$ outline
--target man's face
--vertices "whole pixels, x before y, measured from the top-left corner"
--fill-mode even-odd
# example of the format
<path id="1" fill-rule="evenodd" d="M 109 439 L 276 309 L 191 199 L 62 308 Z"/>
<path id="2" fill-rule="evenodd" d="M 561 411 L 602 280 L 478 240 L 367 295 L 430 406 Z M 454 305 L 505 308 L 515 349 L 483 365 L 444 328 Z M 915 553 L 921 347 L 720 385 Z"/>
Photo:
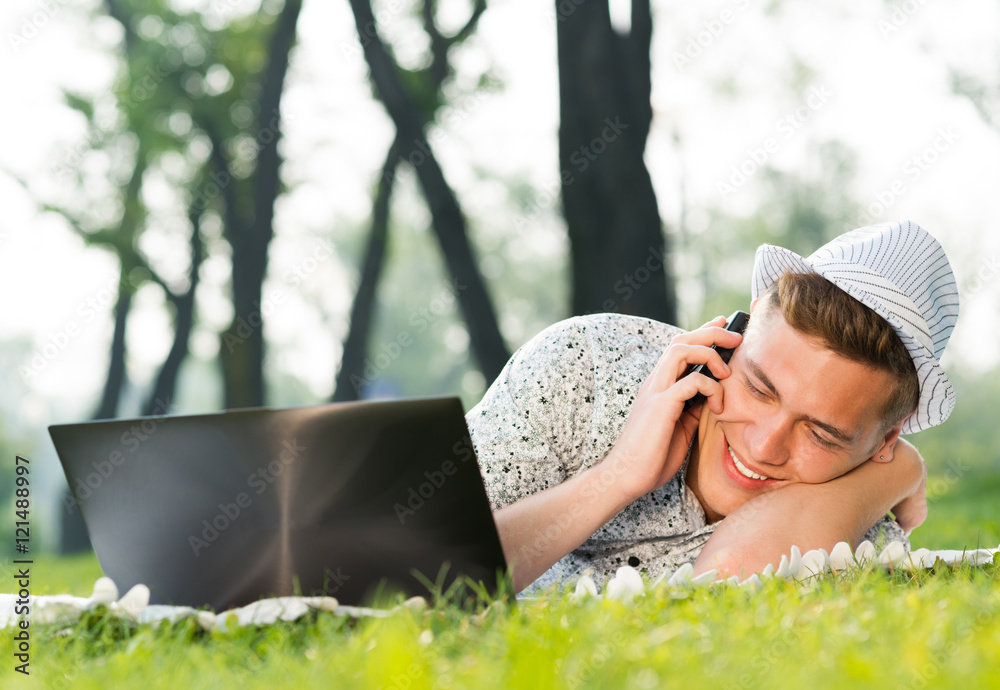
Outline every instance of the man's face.
<path id="1" fill-rule="evenodd" d="M 722 381 L 724 410 L 719 416 L 704 405 L 699 426 L 699 451 L 692 457 L 687 476 L 688 484 L 699 499 L 710 521 L 719 520 L 753 497 L 795 482 L 817 484 L 839 477 L 870 458 L 878 461 L 880 452 L 888 460 L 901 425 L 884 432 L 880 413 L 894 383 L 892 375 L 837 355 L 817 339 L 805 337 L 786 323 L 778 309 L 754 305 L 750 328 L 729 363 L 733 373 Z"/>

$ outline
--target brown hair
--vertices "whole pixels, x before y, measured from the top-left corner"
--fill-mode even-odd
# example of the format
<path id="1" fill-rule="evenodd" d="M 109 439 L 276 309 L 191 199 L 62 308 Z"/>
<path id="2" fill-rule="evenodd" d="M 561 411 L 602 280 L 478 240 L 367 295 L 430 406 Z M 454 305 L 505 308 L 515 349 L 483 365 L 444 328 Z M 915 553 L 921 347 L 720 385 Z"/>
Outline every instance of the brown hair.
<path id="1" fill-rule="evenodd" d="M 904 344 L 890 324 L 874 311 L 817 273 L 798 273 L 788 271 L 761 295 L 761 306 L 777 307 L 787 323 L 802 334 L 821 339 L 834 352 L 848 359 L 888 372 L 894 376 L 897 383 L 882 410 L 883 425 L 886 430 L 911 414 L 917 405 L 919 397 L 919 384 L 915 366 Z"/>

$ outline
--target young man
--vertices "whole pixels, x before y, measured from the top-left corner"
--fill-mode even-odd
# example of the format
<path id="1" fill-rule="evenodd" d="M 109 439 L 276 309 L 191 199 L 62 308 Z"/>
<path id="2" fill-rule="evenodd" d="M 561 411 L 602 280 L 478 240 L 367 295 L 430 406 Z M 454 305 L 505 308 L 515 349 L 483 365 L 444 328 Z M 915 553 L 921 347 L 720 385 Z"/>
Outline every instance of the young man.
<path id="1" fill-rule="evenodd" d="M 755 258 L 750 325 L 743 336 L 725 330 L 722 316 L 692 332 L 639 317 L 601 314 L 570 318 L 544 330 L 517 351 L 467 419 L 516 589 L 534 592 L 591 568 L 599 585 L 625 563 L 647 571 L 651 576 L 693 560 L 697 573 L 709 569 L 745 576 L 779 560 L 793 546 L 831 549 L 836 541 L 887 538 L 901 540 L 926 517 L 924 465 L 917 452 L 899 437 L 945 421 L 954 404 L 954 392 L 938 361 L 957 319 L 958 299 L 954 277 L 940 243 L 914 223 L 903 221 L 850 231 L 804 258 L 782 248 L 762 245 Z M 685 371 L 695 364 L 706 364 L 719 381 Z M 711 346 L 736 348 L 728 366 Z M 700 392 L 706 400 L 684 412 L 684 402 Z"/>

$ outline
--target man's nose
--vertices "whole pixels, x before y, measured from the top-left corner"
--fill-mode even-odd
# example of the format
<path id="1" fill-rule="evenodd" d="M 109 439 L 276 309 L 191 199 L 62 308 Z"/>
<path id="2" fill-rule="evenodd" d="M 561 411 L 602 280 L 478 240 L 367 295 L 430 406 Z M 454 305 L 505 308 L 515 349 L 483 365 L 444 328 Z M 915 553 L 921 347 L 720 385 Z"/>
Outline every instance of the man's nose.
<path id="1" fill-rule="evenodd" d="M 752 460 L 760 464 L 783 465 L 789 458 L 788 448 L 792 429 L 789 420 L 785 420 L 780 414 L 775 413 L 758 418 L 746 428 L 745 437 Z"/>

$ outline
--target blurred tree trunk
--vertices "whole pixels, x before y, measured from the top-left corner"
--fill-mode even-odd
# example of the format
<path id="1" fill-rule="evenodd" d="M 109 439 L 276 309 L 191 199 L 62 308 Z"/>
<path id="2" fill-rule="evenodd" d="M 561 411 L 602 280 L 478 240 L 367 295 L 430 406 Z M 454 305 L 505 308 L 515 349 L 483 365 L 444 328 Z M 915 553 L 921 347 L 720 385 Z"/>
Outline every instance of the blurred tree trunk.
<path id="1" fill-rule="evenodd" d="M 631 29 L 628 35 L 619 34 L 611 27 L 608 0 L 576 0 L 567 13 L 565 3 L 557 0 L 557 47 L 560 87 L 560 119 L 559 144 L 563 206 L 571 244 L 572 312 L 576 314 L 611 311 L 639 315 L 671 323 L 677 321 L 673 275 L 668 262 L 668 250 L 651 181 L 643 157 L 651 119 L 650 90 L 650 45 L 652 26 L 649 0 L 631 2 Z"/>
<path id="2" fill-rule="evenodd" d="M 194 322 L 195 297 L 199 279 L 199 273 L 204 251 L 200 231 L 200 211 L 192 207 L 189 212 L 189 221 L 192 227 L 191 240 L 191 260 L 188 277 L 188 288 L 183 294 L 176 294 L 166 284 L 162 286 L 168 299 L 174 306 L 175 335 L 171 348 L 158 374 L 152 391 L 143 406 L 142 416 L 165 415 L 173 405 L 179 371 L 189 352 L 189 340 Z"/>
<path id="3" fill-rule="evenodd" d="M 360 279 L 352 305 L 348 334 L 345 338 L 341 363 L 331 401 L 338 402 L 360 399 L 365 384 L 364 361 L 372 325 L 377 284 L 383 268 L 386 251 L 390 200 L 401 146 L 397 136 L 390 148 L 382 168 L 373 205 L 372 223 Z"/>
<path id="4" fill-rule="evenodd" d="M 279 172 L 281 161 L 278 146 L 281 136 L 280 104 L 302 0 L 287 0 L 275 23 L 275 28 L 269 43 L 268 64 L 261 81 L 259 98 L 256 103 L 256 139 L 259 146 L 256 165 L 250 181 L 251 198 L 247 200 L 249 214 L 239 205 L 233 190 L 234 185 L 222 140 L 212 136 L 213 157 L 224 164 L 219 172 L 227 175 L 222 186 L 226 204 L 225 235 L 232 248 L 232 292 L 235 318 L 223 334 L 220 350 L 225 396 L 225 408 L 263 406 L 265 398 L 263 370 L 264 348 L 262 302 L 262 284 L 266 274 L 268 246 L 273 236 L 274 203 L 280 192 Z"/>
<path id="5" fill-rule="evenodd" d="M 510 354 L 500 332 L 495 310 L 478 267 L 468 237 L 465 219 L 454 194 L 447 182 L 425 135 L 425 121 L 414 98 L 403 88 L 399 75 L 399 69 L 378 34 L 370 0 L 350 0 L 358 33 L 370 71 L 371 79 L 382 102 L 395 125 L 398 139 L 403 142 L 400 153 L 414 168 L 432 216 L 432 225 L 442 250 L 448 269 L 456 283 L 457 298 L 470 336 L 471 348 L 487 381 L 493 380 L 499 373 Z"/>
<path id="6" fill-rule="evenodd" d="M 387 241 L 389 206 L 397 168 L 403 157 L 402 142 L 398 136 L 394 139 L 382 169 L 373 205 L 372 224 L 360 281 L 351 310 L 349 330 L 345 339 L 341 364 L 331 401 L 338 402 L 361 398 L 364 386 L 372 382 L 364 370 L 364 361 L 371 332 L 377 285 L 384 261 Z M 469 18 L 461 29 L 451 35 L 444 35 L 437 26 L 435 0 L 424 0 L 422 7 L 424 28 L 430 40 L 431 64 L 427 69 L 410 74 L 410 87 L 422 89 L 417 101 L 432 104 L 421 116 L 425 128 L 433 119 L 435 110 L 443 104 L 442 85 L 451 72 L 448 53 L 452 46 L 462 42 L 474 31 L 479 19 L 486 8 L 486 0 L 476 0 Z"/>
<path id="7" fill-rule="evenodd" d="M 132 296 L 131 287 L 121 286 L 115 309 L 115 323 L 111 347 L 109 367 L 101 399 L 97 409 L 91 419 L 95 420 L 110 419 L 117 416 L 122 387 L 125 381 L 125 358 L 126 350 L 125 339 L 127 318 L 130 310 Z"/>
<path id="8" fill-rule="evenodd" d="M 273 236 L 274 202 L 281 191 L 279 172 L 281 161 L 278 149 L 282 131 L 280 108 L 289 61 L 301 8 L 301 0 L 287 0 L 276 14 L 273 7 L 261 8 L 256 24 L 237 21 L 220 30 L 207 28 L 199 11 L 179 11 L 163 4 L 150 7 L 135 0 L 105 0 L 110 14 L 124 27 L 128 82 L 118 98 L 141 143 L 148 138 L 159 147 L 190 155 L 185 137 L 167 138 L 152 124 L 167 113 L 182 112 L 210 139 L 211 151 L 200 186 L 193 183 L 190 190 L 196 206 L 214 205 L 223 219 L 223 235 L 231 250 L 231 281 L 233 320 L 220 335 L 220 355 L 225 407 L 261 406 L 265 398 L 263 370 L 264 353 L 262 284 L 266 275 L 268 246 Z M 187 351 L 187 337 L 192 325 L 193 294 L 175 296 L 160 280 L 176 310 L 178 333 L 157 385 L 157 393 L 144 409 L 150 410 L 158 394 L 174 386 L 180 363 Z M 204 49 L 202 64 L 178 67 L 182 47 L 137 35 L 137 19 L 153 11 L 168 27 L 177 26 L 194 33 L 190 46 Z M 223 65 L 232 77 L 233 88 L 211 95 L 190 91 L 192 73 L 204 79 L 208 71 Z M 237 105 L 254 113 L 250 123 L 235 120 L 231 114 Z M 246 145 L 255 146 L 251 169 L 247 170 Z M 259 55 L 265 56 L 262 70 Z"/>

